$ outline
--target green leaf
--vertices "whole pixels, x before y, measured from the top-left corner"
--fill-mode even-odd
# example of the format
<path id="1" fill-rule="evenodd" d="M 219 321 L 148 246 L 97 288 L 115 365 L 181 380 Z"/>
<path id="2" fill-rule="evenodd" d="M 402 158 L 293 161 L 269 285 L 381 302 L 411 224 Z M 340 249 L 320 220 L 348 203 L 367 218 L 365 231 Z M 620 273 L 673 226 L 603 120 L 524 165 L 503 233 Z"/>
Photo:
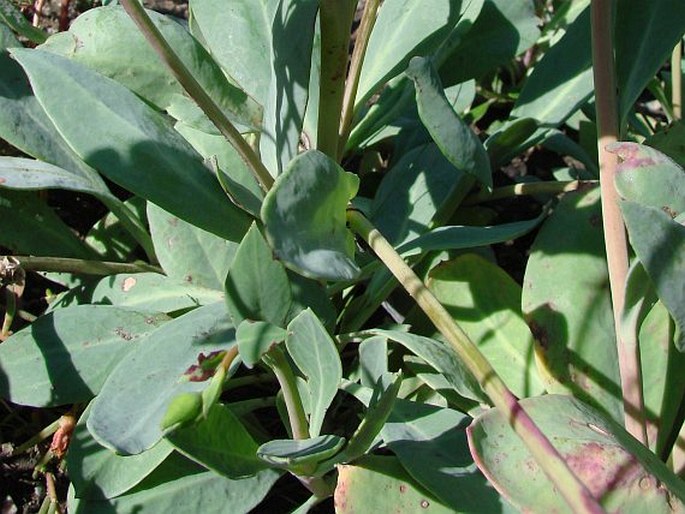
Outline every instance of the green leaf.
<path id="1" fill-rule="evenodd" d="M 519 154 L 522 146 L 526 145 L 528 140 L 533 136 L 538 128 L 538 124 L 535 120 L 528 118 L 522 118 L 511 121 L 510 123 L 505 122 L 503 127 L 496 131 L 488 137 L 484 144 L 493 167 L 498 168 L 509 163 L 513 157 Z"/>
<path id="2" fill-rule="evenodd" d="M 424 3 L 420 0 L 386 0 L 380 7 L 369 42 L 360 78 L 356 105 L 361 105 L 386 82 L 403 71 L 412 57 L 418 55 L 427 55 L 433 53 L 452 33 L 467 30 L 480 11 L 483 4 L 483 0 L 471 0 L 467 2 L 455 2 L 448 0 L 434 0 L 428 10 Z M 463 17 L 465 22 L 460 26 Z"/>
<path id="3" fill-rule="evenodd" d="M 104 260 L 124 262 L 130 262 L 136 259 L 139 244 L 123 222 L 117 218 L 113 212 L 109 212 L 92 226 L 85 238 L 86 243 L 93 247 Z M 139 197 L 133 196 L 121 205 L 127 211 L 138 226 L 143 227 L 151 249 L 154 250 L 152 241 L 147 231 L 146 206 L 145 200 Z"/>
<path id="4" fill-rule="evenodd" d="M 197 361 L 198 354 L 228 349 L 234 343 L 234 331 L 228 323 L 224 303 L 217 303 L 196 309 L 169 322 L 148 336 L 143 344 L 139 345 L 123 359 L 110 375 L 94 403 L 88 421 L 88 428 L 98 442 L 122 454 L 137 454 L 155 445 L 162 436 L 160 424 L 172 399 L 181 393 L 198 392 L 207 387 L 206 383 L 189 381 L 183 377 L 189 367 Z"/>
<path id="5" fill-rule="evenodd" d="M 428 143 L 409 150 L 395 163 L 384 177 L 374 197 L 370 217 L 377 228 L 392 243 L 398 245 L 420 236 L 427 231 L 438 210 L 450 196 L 450 192 L 458 187 L 466 187 L 471 181 L 465 177 L 465 173 L 455 168 L 444 156 L 434 143 Z"/>
<path id="6" fill-rule="evenodd" d="M 130 490 L 146 477 L 169 456 L 173 449 L 168 442 L 163 440 L 149 450 L 138 455 L 130 456 L 121 456 L 98 444 L 89 433 L 86 426 L 86 421 L 91 409 L 87 408 L 77 423 L 71 439 L 66 457 L 66 461 L 70 480 L 75 490 L 75 497 L 80 498 L 99 499 L 116 497 Z"/>
<path id="7" fill-rule="evenodd" d="M 470 226 L 445 226 L 434 229 L 400 246 L 397 251 L 405 257 L 435 250 L 445 250 L 450 249 L 454 250 L 480 247 L 515 239 L 528 233 L 540 224 L 545 218 L 544 214 L 534 219 L 484 227 Z"/>
<path id="8" fill-rule="evenodd" d="M 0 23 L 0 50 L 5 50 L 9 48 L 16 47 L 21 47 L 21 44 L 14 35 L 10 28 L 6 25 Z"/>
<path id="9" fill-rule="evenodd" d="M 488 157 L 486 151 L 476 135 L 455 112 L 446 97 L 438 75 L 429 59 L 414 57 L 409 63 L 406 74 L 415 84 L 419 116 L 445 157 L 459 170 L 472 175 L 488 188 L 492 188 L 492 174 Z"/>
<path id="10" fill-rule="evenodd" d="M 231 514 L 247 514 L 261 502 L 279 477 L 279 473 L 273 470 L 265 470 L 252 477 L 238 480 L 230 480 L 207 469 L 176 453 L 172 453 L 158 468 L 132 490 L 121 496 L 105 501 L 69 499 L 69 512 L 75 514 L 109 514 L 113 512 L 129 514 L 166 514 L 174 512 L 200 512 L 210 514 L 224 512 L 229 505 Z"/>
<path id="11" fill-rule="evenodd" d="M 303 123 L 308 94 L 311 55 L 318 0 L 268 0 L 256 3 L 250 0 L 233 1 L 230 9 L 226 9 L 223 0 L 194 0 L 190 6 L 193 22 L 191 28 L 198 39 L 205 41 L 212 55 L 227 73 L 237 81 L 249 95 L 264 107 L 263 133 L 260 142 L 260 153 L 267 168 L 275 175 L 280 174 L 288 162 L 297 155 L 299 139 Z"/>
<path id="12" fill-rule="evenodd" d="M 346 210 L 348 201 L 354 197 L 358 189 L 359 179 L 353 174 L 344 172 L 335 162 L 320 152 L 312 150 L 301 154 L 292 161 L 265 198 L 261 212 L 268 240 L 277 255 L 288 267 L 308 277 L 330 280 L 350 280 L 360 271 L 353 260 L 355 245 L 353 236 L 346 226 Z"/>
<path id="13" fill-rule="evenodd" d="M 549 434 L 552 442 L 565 459 L 570 468 L 608 512 L 642 513 L 646 512 L 669 513 L 685 509 L 685 486 L 656 456 L 629 435 L 623 428 L 572 397 L 560 395 L 548 395 L 521 400 L 521 405 L 545 434 Z M 541 512 L 570 512 L 564 500 L 511 429 L 505 416 L 498 409 L 491 409 L 477 419 L 467 430 L 471 449 L 477 464 L 502 493 L 520 510 L 533 510 Z"/>
<path id="14" fill-rule="evenodd" d="M 271 250 L 254 223 L 241 242 L 225 281 L 226 301 L 234 325 L 239 326 L 245 319 L 266 321 L 277 326 L 284 326 L 292 301 L 291 291 L 286 272 L 282 264 L 274 259 Z"/>
<path id="15" fill-rule="evenodd" d="M 676 348 L 685 353 L 685 226 L 673 219 L 659 208 L 645 206 L 635 202 L 624 200 L 620 205 L 633 248 L 638 258 L 644 266 L 662 301 L 673 318 L 678 328 L 675 340 Z"/>
<path id="16" fill-rule="evenodd" d="M 238 327 L 236 335 L 240 356 L 245 365 L 250 368 L 260 361 L 262 356 L 266 353 L 275 345 L 285 341 L 287 333 L 284 329 L 269 323 L 261 321 L 253 321 L 249 319 L 244 319 Z"/>
<path id="17" fill-rule="evenodd" d="M 305 375 L 310 394 L 310 403 L 311 414 L 309 424 L 310 436 L 315 437 L 320 434 L 325 414 L 337 392 L 339 384 L 342 378 L 342 366 L 336 345 L 320 321 L 311 310 L 307 309 L 292 320 L 288 326 L 288 334 L 286 340 L 286 346 L 289 354 L 301 372 Z"/>
<path id="18" fill-rule="evenodd" d="M 522 310 L 535 339 L 538 370 L 548 392 L 572 393 L 597 405 L 616 420 L 623 418 L 613 320 L 611 310 L 598 189 L 569 193 L 564 196 L 554 212 L 541 228 L 532 247 L 523 283 Z"/>
<path id="19" fill-rule="evenodd" d="M 533 1 L 486 0 L 474 24 L 441 65 L 439 72 L 444 84 L 457 84 L 472 78 L 480 79 L 485 74 L 508 62 L 534 44 L 538 39 L 540 32 L 536 18 Z"/>
<path id="20" fill-rule="evenodd" d="M 7 25 L 19 34 L 34 43 L 42 43 L 47 38 L 47 34 L 38 28 L 33 26 L 23 15 L 11 0 L 0 0 L 0 21 Z"/>
<path id="21" fill-rule="evenodd" d="M 685 124 L 681 121 L 676 121 L 668 127 L 654 134 L 645 140 L 644 144 L 654 148 L 667 155 L 679 165 L 685 168 Z"/>
<path id="22" fill-rule="evenodd" d="M 351 514 L 357 512 L 395 512 L 403 514 L 417 513 L 436 514 L 446 514 L 455 512 L 442 504 L 413 480 L 395 457 L 367 456 L 352 465 L 341 465 L 338 469 L 338 479 L 334 495 L 337 514 Z"/>
<path id="23" fill-rule="evenodd" d="M 0 346 L 0 359 L 5 380 L 0 381 L 0 395 L 15 403 L 37 407 L 44 407 L 84 402 L 96 395 L 111 372 L 130 352 L 139 348 L 138 343 L 169 319 L 161 314 L 140 312 L 108 306 L 78 306 L 59 310 L 41 317 L 28 327 L 16 333 Z"/>
<path id="24" fill-rule="evenodd" d="M 197 286 L 154 273 L 138 273 L 114 275 L 101 279 L 89 293 L 87 289 L 79 296 L 80 303 L 109 304 L 124 307 L 168 313 L 180 311 L 222 301 L 223 297 L 223 292 Z"/>
<path id="25" fill-rule="evenodd" d="M 199 227 L 231 240 L 238 240 L 247 229 L 249 222 L 246 215 L 230 203 L 209 170 L 202 163 L 200 158 L 184 139 L 174 131 L 166 119 L 121 85 L 65 58 L 37 50 L 13 49 L 13 55 L 27 71 L 35 94 L 59 131 L 82 159 L 115 182 L 185 220 Z M 78 95 L 80 108 L 89 113 L 88 117 L 74 117 L 70 101 Z M 166 187 L 160 188 L 158 183 L 164 183 Z"/>
<path id="26" fill-rule="evenodd" d="M 607 149 L 619 156 L 619 164 L 615 181 L 617 191 L 623 199 L 640 203 L 645 206 L 650 206 L 664 211 L 673 219 L 685 211 L 685 170 L 667 156 L 659 151 L 650 147 L 629 142 L 620 142 L 610 145 Z"/>
<path id="27" fill-rule="evenodd" d="M 294 440 L 290 439 L 284 440 L 273 440 L 263 444 L 257 449 L 258 457 L 271 465 L 288 469 L 295 473 L 306 472 L 312 469 L 318 463 L 330 458 L 340 451 L 345 442 L 344 438 L 333 435 L 323 435 L 308 439 Z"/>
<path id="28" fill-rule="evenodd" d="M 76 191 L 92 194 L 99 197 L 107 197 L 114 198 L 109 191 L 104 183 L 95 173 L 89 174 L 76 173 L 45 162 L 16 157 L 4 157 L 0 158 L 0 185 L 7 188 L 27 190 L 60 189 Z"/>
<path id="29" fill-rule="evenodd" d="M 174 127 L 213 168 L 222 187 L 233 203 L 254 217 L 258 218 L 264 194 L 251 171 L 232 145 L 227 141 L 223 135 L 204 132 L 179 121 Z"/>
<path id="30" fill-rule="evenodd" d="M 680 0 L 663 0 L 646 4 L 636 0 L 624 0 L 617 5 L 615 33 L 616 63 L 616 80 L 620 87 L 619 114 L 623 120 L 648 83 L 667 59 L 677 42 L 682 38 L 685 26 L 685 5 Z"/>
<path id="31" fill-rule="evenodd" d="M 205 231 L 172 215 L 153 204 L 148 204 L 147 214 L 156 254 L 160 264 L 168 276 L 176 281 L 203 288 L 219 291 L 223 290 L 224 282 L 237 248 L 238 244 Z"/>
<path id="32" fill-rule="evenodd" d="M 414 354 L 420 357 L 445 376 L 451 387 L 463 397 L 479 401 L 487 401 L 485 396 L 475 378 L 465 369 L 452 349 L 445 343 L 429 338 L 395 330 L 388 330 L 374 329 L 373 334 L 382 335 L 401 344 Z"/>
<path id="33" fill-rule="evenodd" d="M 73 21 L 68 31 L 53 35 L 40 48 L 80 63 L 122 84 L 163 111 L 171 105 L 177 95 L 185 95 L 185 91 L 166 65 L 146 40 L 133 21 L 120 6 L 90 9 Z M 149 17 L 193 76 L 216 102 L 230 119 L 248 127 L 259 127 L 262 115 L 261 107 L 245 93 L 227 80 L 221 69 L 206 50 L 186 31 L 182 25 L 171 18 L 153 11 L 146 11 Z"/>
<path id="34" fill-rule="evenodd" d="M 360 381 L 363 386 L 369 387 L 373 387 L 383 374 L 388 372 L 388 342 L 386 337 L 382 336 L 375 336 L 364 339 L 358 346 L 359 357 L 359 367 Z"/>
<path id="35" fill-rule="evenodd" d="M 187 457 L 215 472 L 230 479 L 237 479 L 254 475 L 265 467 L 264 463 L 258 459 L 256 454 L 258 445 L 239 420 L 231 411 L 229 407 L 222 405 L 214 405 L 209 411 L 207 418 L 202 420 L 193 426 L 176 430 L 166 437 L 177 450 Z"/>
<path id="36" fill-rule="evenodd" d="M 533 349 L 533 339 L 521 312 L 521 289 L 503 269 L 474 254 L 467 254 L 440 264 L 429 273 L 429 287 L 455 320 L 479 348 L 498 374 L 517 397 L 539 396 L 544 390 L 538 378 Z"/>
<path id="37" fill-rule="evenodd" d="M 380 377 L 374 385 L 373 392 L 363 419 L 354 433 L 340 456 L 339 462 L 349 462 L 357 459 L 367 452 L 384 426 L 393 409 L 402 381 L 402 374 L 386 373 Z"/>
<path id="38" fill-rule="evenodd" d="M 511 117 L 536 119 L 541 125 L 552 127 L 559 125 L 591 98 L 593 90 L 593 80 L 591 64 L 590 10 L 588 6 L 573 22 L 562 37 L 547 51 L 541 61 L 535 65 L 521 92 L 511 113 Z M 641 31 L 631 32 L 633 36 Z"/>
<path id="39" fill-rule="evenodd" d="M 15 254 L 24 254 L 40 256 L 68 257 L 90 259 L 97 257 L 94 251 L 84 244 L 68 226 L 34 192 L 18 191 L 0 188 L 0 244 Z"/>
<path id="40" fill-rule="evenodd" d="M 469 452 L 465 428 L 471 418 L 455 410 L 398 399 L 381 433 L 383 439 L 389 448 L 398 458 L 400 463 L 415 480 L 456 512 L 500 512 L 502 499 L 477 469 Z"/>

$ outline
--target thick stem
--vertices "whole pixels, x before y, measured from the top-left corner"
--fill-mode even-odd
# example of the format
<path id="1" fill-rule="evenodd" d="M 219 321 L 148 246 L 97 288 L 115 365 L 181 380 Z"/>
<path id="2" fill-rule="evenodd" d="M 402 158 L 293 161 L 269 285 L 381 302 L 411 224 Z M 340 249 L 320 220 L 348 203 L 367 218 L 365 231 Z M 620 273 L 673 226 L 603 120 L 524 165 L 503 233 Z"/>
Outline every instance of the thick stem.
<path id="1" fill-rule="evenodd" d="M 320 0 L 321 52 L 321 70 L 318 127 L 317 140 L 317 149 L 337 161 L 338 157 L 338 142 L 341 114 L 347 69 L 351 28 L 355 13 L 356 0 Z"/>
<path id="2" fill-rule="evenodd" d="M 5 308 L 5 314 L 0 331 L 0 343 L 6 340 L 11 334 L 11 328 L 17 309 L 17 305 L 16 296 L 12 288 L 8 287 L 5 290 L 6 305 Z"/>
<path id="3" fill-rule="evenodd" d="M 14 257 L 25 271 L 59 272 L 106 276 L 114 274 L 150 272 L 164 274 L 161 268 L 143 263 L 124 263 L 78 259 L 72 258 L 50 257 L 18 256 Z"/>
<path id="4" fill-rule="evenodd" d="M 683 95 L 682 76 L 683 39 L 681 39 L 675 47 L 672 53 L 671 60 L 672 99 L 672 104 L 674 119 L 676 121 L 682 119 L 682 99 Z"/>
<path id="5" fill-rule="evenodd" d="M 360 24 L 358 29 L 350 64 L 347 80 L 345 87 L 339 133 L 338 154 L 341 157 L 351 130 L 355 104 L 362 66 L 371 33 L 376 20 L 377 13 L 381 0 L 367 0 L 365 4 Z"/>
<path id="6" fill-rule="evenodd" d="M 603 513 L 604 511 L 589 491 L 567 466 L 563 458 L 528 415 L 477 347 L 454 321 L 452 317 L 395 250 L 392 246 L 359 211 L 348 210 L 348 221 L 352 229 L 364 239 L 431 320 L 446 339 L 461 361 L 475 377 L 492 402 L 507 418 L 514 431 L 518 434 L 541 468 L 555 485 L 573 511 L 577 513 Z"/>
<path id="7" fill-rule="evenodd" d="M 526 196 L 542 194 L 554 194 L 554 195 L 577 190 L 586 187 L 593 187 L 598 185 L 598 181 L 592 180 L 582 181 L 577 180 L 573 181 L 552 181 L 521 183 L 497 188 L 490 192 L 486 190 L 482 190 L 466 198 L 461 205 L 472 205 L 518 196 Z"/>
<path id="8" fill-rule="evenodd" d="M 236 150 L 248 168 L 253 174 L 264 191 L 268 191 L 272 187 L 274 180 L 257 155 L 219 107 L 189 71 L 167 42 L 149 17 L 140 3 L 136 0 L 121 0 L 121 4 L 136 24 L 144 36 L 189 95 L 197 104 L 222 134 Z"/>
<path id="9" fill-rule="evenodd" d="M 614 63 L 613 32 L 613 2 L 609 0 L 592 0 L 591 9 L 593 62 L 598 138 L 601 198 L 605 244 L 607 256 L 617 349 L 623 397 L 625 426 L 629 433 L 646 445 L 647 441 L 639 350 L 638 345 L 626 345 L 621 337 L 620 321 L 624 306 L 626 280 L 628 269 L 628 256 L 627 237 L 619 205 L 619 199 L 614 182 L 618 161 L 618 154 L 607 152 L 606 147 L 618 140 L 619 128 Z"/>
<path id="10" fill-rule="evenodd" d="M 294 375 L 290 366 L 282 350 L 278 347 L 275 347 L 264 356 L 264 361 L 273 371 L 280 385 L 288 414 L 292 434 L 294 439 L 306 439 L 310 437 L 308 423 Z"/>

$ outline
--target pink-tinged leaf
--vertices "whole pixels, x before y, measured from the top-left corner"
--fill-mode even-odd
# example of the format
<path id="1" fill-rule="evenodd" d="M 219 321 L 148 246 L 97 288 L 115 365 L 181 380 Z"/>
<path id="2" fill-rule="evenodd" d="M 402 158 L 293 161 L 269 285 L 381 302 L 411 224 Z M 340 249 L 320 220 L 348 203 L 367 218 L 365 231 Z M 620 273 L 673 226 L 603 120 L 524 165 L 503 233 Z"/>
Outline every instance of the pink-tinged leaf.
<path id="1" fill-rule="evenodd" d="M 685 485 L 653 454 L 634 439 L 620 426 L 571 396 L 547 395 L 523 400 L 521 405 L 564 457 L 571 469 L 586 486 L 608 512 L 660 514 L 664 513 L 685 512 Z M 562 497 L 509 426 L 507 419 L 495 408 L 477 418 L 467 430 L 471 452 L 477 465 L 501 494 L 523 512 L 565 513 L 570 511 Z"/>

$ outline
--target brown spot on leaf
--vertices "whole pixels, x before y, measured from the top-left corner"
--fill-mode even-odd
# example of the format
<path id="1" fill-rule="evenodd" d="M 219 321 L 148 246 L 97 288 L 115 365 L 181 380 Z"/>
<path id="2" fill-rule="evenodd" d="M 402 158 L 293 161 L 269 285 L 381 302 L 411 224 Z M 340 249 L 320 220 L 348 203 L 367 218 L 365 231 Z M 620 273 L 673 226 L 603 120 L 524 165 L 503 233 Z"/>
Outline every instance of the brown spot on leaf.
<path id="1" fill-rule="evenodd" d="M 421 508 L 426 509 L 430 506 L 430 504 L 426 499 L 422 500 L 420 504 Z"/>
<path id="2" fill-rule="evenodd" d="M 678 215 L 678 213 L 674 210 L 672 209 L 668 206 L 662 206 L 661 210 L 671 217 L 671 219 L 675 219 Z"/>
<path id="3" fill-rule="evenodd" d="M 127 341 L 129 341 L 133 339 L 133 338 L 132 334 L 121 327 L 119 327 L 115 329 L 115 334 L 119 336 L 121 338 Z"/>
<path id="4" fill-rule="evenodd" d="M 402 484 L 399 486 L 399 490 L 401 494 L 405 493 L 407 488 L 406 485 Z"/>
<path id="5" fill-rule="evenodd" d="M 5 183 L 6 181 L 6 179 L 2 178 L 0 178 L 0 184 Z"/>

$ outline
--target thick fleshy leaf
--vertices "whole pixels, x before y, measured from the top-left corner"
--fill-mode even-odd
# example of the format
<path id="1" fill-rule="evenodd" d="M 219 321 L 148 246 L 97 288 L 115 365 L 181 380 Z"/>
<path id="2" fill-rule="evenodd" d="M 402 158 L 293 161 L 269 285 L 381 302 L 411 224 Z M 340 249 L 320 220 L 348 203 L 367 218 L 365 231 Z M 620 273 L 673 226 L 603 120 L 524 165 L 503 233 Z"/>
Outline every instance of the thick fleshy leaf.
<path id="1" fill-rule="evenodd" d="M 559 125 L 586 102 L 591 97 L 593 85 L 590 28 L 590 10 L 588 6 L 573 22 L 562 37 L 549 49 L 528 78 L 517 100 L 511 116 L 519 118 L 534 118 L 543 125 L 553 127 Z"/>
<path id="2" fill-rule="evenodd" d="M 195 128 L 185 123 L 177 122 L 175 128 L 213 168 L 222 187 L 233 203 L 247 212 L 254 217 L 258 218 L 264 194 L 252 173 L 232 145 L 227 141 L 223 135 L 210 133 Z"/>
<path id="3" fill-rule="evenodd" d="M 270 350 L 275 345 L 285 341 L 287 334 L 285 329 L 263 321 L 253 321 L 249 319 L 244 319 L 238 327 L 236 334 L 239 351 L 242 361 L 247 367 L 251 367 L 260 361 L 262 356 Z"/>
<path id="4" fill-rule="evenodd" d="M 8 26 L 0 23 L 0 50 L 4 50 L 8 48 L 17 47 L 22 46 L 11 30 Z"/>
<path id="5" fill-rule="evenodd" d="M 124 307 L 162 312 L 175 312 L 221 301 L 223 297 L 223 292 L 212 289 L 207 289 L 162 275 L 154 273 L 140 273 L 113 275 L 102 279 L 93 287 L 92 292 L 84 291 L 79 299 L 81 303 L 108 304 Z"/>
<path id="6" fill-rule="evenodd" d="M 232 479 L 236 479 L 254 475 L 265 467 L 264 463 L 258 459 L 256 454 L 258 445 L 236 416 L 231 411 L 228 406 L 216 404 L 209 410 L 207 418 L 192 426 L 176 430 L 165 436 L 176 449 L 187 457 L 197 462 L 219 474 Z"/>
<path id="7" fill-rule="evenodd" d="M 202 163 L 200 157 L 180 135 L 175 132 L 168 121 L 123 86 L 79 64 L 59 56 L 36 50 L 13 49 L 13 55 L 27 71 L 36 96 L 63 137 L 83 160 L 115 182 L 180 217 L 204 229 L 232 240 L 239 239 L 247 229 L 249 221 L 246 215 L 227 200 L 216 179 Z M 78 95 L 80 108 L 89 113 L 88 117 L 74 117 L 70 101 Z"/>
<path id="8" fill-rule="evenodd" d="M 659 297 L 670 313 L 678 328 L 675 344 L 681 352 L 685 352 L 685 226 L 672 219 L 668 214 L 659 208 L 646 206 L 635 202 L 624 200 L 621 204 L 621 209 L 630 238 L 631 244 L 638 258 L 645 268 L 657 291 Z"/>
<path id="9" fill-rule="evenodd" d="M 125 514 L 167 514 L 173 512 L 200 512 L 209 514 L 224 512 L 229 504 L 231 514 L 247 514 L 262 501 L 281 474 L 273 470 L 264 470 L 252 477 L 236 480 L 231 480 L 217 474 L 176 453 L 172 453 L 155 471 L 133 489 L 121 496 L 107 500 L 77 500 L 70 495 L 68 502 L 70 514 L 110 514 L 114 512 Z"/>
<path id="10" fill-rule="evenodd" d="M 454 50 L 440 67 L 440 76 L 444 84 L 457 84 L 471 78 L 478 79 L 498 66 L 506 63 L 535 43 L 540 33 L 536 19 L 533 1 L 486 0 L 476 21 Z"/>
<path id="11" fill-rule="evenodd" d="M 88 428 L 98 442 L 122 454 L 136 454 L 151 448 L 162 436 L 160 424 L 172 399 L 181 393 L 202 391 L 207 383 L 189 381 L 183 378 L 188 368 L 196 362 L 199 354 L 225 350 L 234 344 L 234 331 L 228 322 L 224 303 L 218 303 L 196 309 L 167 323 L 148 337 L 122 360 L 111 374 L 94 402 L 88 421 Z"/>
<path id="12" fill-rule="evenodd" d="M 131 456 L 121 456 L 102 446 L 96 442 L 87 430 L 86 422 L 90 409 L 86 409 L 74 430 L 66 457 L 66 461 L 70 480 L 74 488 L 76 497 L 94 499 L 112 498 L 120 495 L 130 490 L 152 472 L 174 450 L 168 442 L 163 440 L 149 450 L 140 454 Z"/>
<path id="13" fill-rule="evenodd" d="M 685 168 L 685 144 L 682 142 L 685 141 L 685 122 L 677 121 L 667 128 L 654 134 L 645 140 L 645 144 L 658 150 L 667 155 L 682 167 Z"/>
<path id="14" fill-rule="evenodd" d="M 484 144 L 491 162 L 494 168 L 498 168 L 505 165 L 510 162 L 512 158 L 520 153 L 521 145 L 525 145 L 527 140 L 536 132 L 538 125 L 535 120 L 528 118 L 521 118 L 512 121 L 509 123 L 505 122 L 502 128 L 501 128 L 488 137 Z"/>
<path id="15" fill-rule="evenodd" d="M 265 225 L 266 235 L 276 254 L 287 266 L 308 277 L 332 280 L 348 280 L 354 278 L 359 270 L 353 259 L 355 247 L 354 238 L 346 226 L 346 210 L 348 201 L 355 196 L 359 183 L 358 177 L 344 171 L 332 160 L 322 153 L 314 150 L 301 154 L 292 161 L 265 198 L 261 212 L 262 219 Z"/>
<path id="16" fill-rule="evenodd" d="M 75 234 L 36 193 L 27 191 L 17 191 L 0 188 L 0 244 L 15 254 L 24 254 L 40 256 L 68 257 L 90 259 L 97 258 L 96 253 L 86 245 Z"/>
<path id="17" fill-rule="evenodd" d="M 14 189 L 37 190 L 53 188 L 83 192 L 102 197 L 113 197 L 105 185 L 97 175 L 93 174 L 87 175 L 73 172 L 45 162 L 17 157 L 0 157 L 0 186 Z"/>
<path id="18" fill-rule="evenodd" d="M 222 290 L 227 273 L 239 244 L 219 237 L 182 220 L 152 204 L 148 204 L 147 215 L 157 258 L 168 277 L 190 285 L 218 291 Z"/>
<path id="19" fill-rule="evenodd" d="M 447 344 L 429 338 L 395 330 L 387 330 L 375 329 L 372 333 L 384 336 L 401 344 L 413 353 L 423 359 L 431 366 L 444 375 L 452 388 L 465 398 L 481 401 L 487 401 L 485 396 L 477 382 L 463 366 L 454 352 Z"/>
<path id="20" fill-rule="evenodd" d="M 369 42 L 360 78 L 357 99 L 358 105 L 361 105 L 388 80 L 403 71 L 413 56 L 431 54 L 452 35 L 452 40 L 458 41 L 460 36 L 470 28 L 480 12 L 484 0 L 472 0 L 460 2 L 453 2 L 449 0 L 434 0 L 430 9 L 425 9 L 425 3 L 420 0 L 388 0 L 381 5 Z"/>
<path id="21" fill-rule="evenodd" d="M 445 158 L 435 144 L 429 143 L 410 150 L 396 162 L 384 177 L 373 200 L 370 217 L 376 227 L 392 243 L 398 245 L 413 239 L 426 232 L 436 213 L 457 187 L 466 187 L 472 183 L 465 176 L 464 172 L 457 169 Z"/>
<path id="22" fill-rule="evenodd" d="M 638 144 L 630 142 L 620 142 L 609 146 L 608 150 L 617 154 L 620 160 L 615 181 L 617 191 L 623 199 L 660 209 L 667 213 L 673 219 L 685 211 L 685 170 L 665 154 L 648 146 Z"/>
<path id="23" fill-rule="evenodd" d="M 280 174 L 289 161 L 297 155 L 297 148 L 304 118 L 308 95 L 311 54 L 318 0 L 267 0 L 256 3 L 251 0 L 232 1 L 230 9 L 225 8 L 224 0 L 193 0 L 190 5 L 193 21 L 191 29 L 197 37 L 205 42 L 213 56 L 225 71 L 239 83 L 249 95 L 264 107 L 263 133 L 260 142 L 260 153 L 267 168 L 275 175 Z"/>
<path id="24" fill-rule="evenodd" d="M 254 223 L 241 242 L 225 281 L 226 301 L 234 325 L 238 326 L 246 319 L 258 321 L 265 321 L 277 326 L 284 326 L 291 305 L 292 295 L 286 271 L 282 264 L 274 259 L 271 251 L 256 225 Z"/>
<path id="25" fill-rule="evenodd" d="M 607 512 L 638 513 L 671 513 L 685 510 L 685 486 L 661 461 L 629 435 L 624 429 L 573 397 L 562 395 L 547 395 L 522 400 L 521 405 L 564 457 L 569 467 L 599 500 Z M 495 408 L 480 416 L 467 430 L 471 449 L 478 465 L 493 484 L 519 509 L 540 512 L 571 512 L 562 497 L 539 467 L 526 448 L 511 429 L 505 416 Z"/>
<path id="26" fill-rule="evenodd" d="M 480 247 L 515 239 L 524 235 L 534 229 L 544 220 L 546 216 L 542 215 L 534 219 L 489 226 L 445 226 L 434 229 L 400 246 L 397 250 L 405 257 L 434 250 L 463 249 Z"/>
<path id="27" fill-rule="evenodd" d="M 313 470 L 317 463 L 327 460 L 337 453 L 345 443 L 345 438 L 333 435 L 323 435 L 307 439 L 295 440 L 291 439 L 283 440 L 272 440 L 260 446 L 257 451 L 259 458 L 271 465 L 288 469 L 294 472 L 305 472 Z"/>
<path id="28" fill-rule="evenodd" d="M 310 396 L 309 406 L 311 411 L 309 427 L 310 437 L 317 437 L 320 433 L 325 414 L 337 392 L 339 384 L 342 378 L 342 366 L 336 345 L 321 322 L 311 310 L 307 309 L 292 320 L 288 326 L 288 334 L 286 340 L 286 346 L 289 354 L 297 366 L 306 378 Z"/>
<path id="29" fill-rule="evenodd" d="M 59 310 L 41 317 L 29 326 L 13 335 L 0 346 L 0 359 L 4 380 L 0 381 L 0 395 L 17 404 L 44 407 L 84 402 L 96 395 L 111 372 L 127 354 L 137 348 L 140 341 L 169 319 L 165 316 L 148 312 L 140 312 L 108 306 L 79 306 Z"/>
<path id="30" fill-rule="evenodd" d="M 147 100 L 161 110 L 166 110 L 172 103 L 176 95 L 184 95 L 184 90 L 158 55 L 148 43 L 133 21 L 120 6 L 90 9 L 71 23 L 68 31 L 53 35 L 40 48 L 63 56 L 83 64 L 117 81 Z M 228 117 L 248 127 L 256 127 L 260 125 L 262 115 L 260 106 L 239 88 L 227 81 L 225 76 L 206 50 L 186 31 L 182 25 L 171 18 L 152 11 L 146 11 L 149 17 L 193 76 L 219 105 Z"/>
<path id="31" fill-rule="evenodd" d="M 336 514 L 350 514 L 358 512 L 392 512 L 407 514 L 419 512 L 429 514 L 443 514 L 454 513 L 453 509 L 442 504 L 414 481 L 395 457 L 366 456 L 353 464 L 339 466 L 337 483 L 334 496 Z"/>
<path id="32" fill-rule="evenodd" d="M 615 33 L 616 61 L 616 79 L 620 87 L 619 110 L 621 116 L 625 117 L 647 84 L 667 59 L 677 42 L 682 38 L 685 26 L 685 6 L 681 0 L 662 0 L 645 4 L 639 0 L 622 0 L 617 6 Z"/>
<path id="33" fill-rule="evenodd" d="M 544 389 L 538 377 L 535 364 L 532 335 L 525 322 L 520 308 L 521 288 L 503 269 L 474 254 L 467 254 L 450 261 L 444 262 L 430 272 L 429 286 L 438 299 L 479 348 L 498 374 L 517 397 L 526 397 L 541 394 Z"/>
<path id="34" fill-rule="evenodd" d="M 405 73 L 414 81 L 419 115 L 431 136 L 447 159 L 459 170 L 474 176 L 484 185 L 488 188 L 492 188 L 492 174 L 487 153 L 477 136 L 452 108 L 445 94 L 438 75 L 429 59 L 418 57 L 413 57 Z"/>
<path id="35" fill-rule="evenodd" d="M 477 469 L 469 452 L 465 428 L 471 418 L 455 410 L 398 399 L 381 434 L 389 449 L 396 455 L 403 466 L 416 481 L 456 512 L 499 512 L 501 501 L 499 495 L 487 482 L 485 478 Z"/>
<path id="36" fill-rule="evenodd" d="M 569 193 L 561 201 L 554 212 L 542 227 L 532 247 L 524 279 L 522 299 L 522 310 L 536 341 L 537 362 L 540 375 L 549 392 L 569 392 L 590 399 L 616 419 L 623 419 L 613 320 L 611 311 L 598 189 L 588 191 Z"/>

